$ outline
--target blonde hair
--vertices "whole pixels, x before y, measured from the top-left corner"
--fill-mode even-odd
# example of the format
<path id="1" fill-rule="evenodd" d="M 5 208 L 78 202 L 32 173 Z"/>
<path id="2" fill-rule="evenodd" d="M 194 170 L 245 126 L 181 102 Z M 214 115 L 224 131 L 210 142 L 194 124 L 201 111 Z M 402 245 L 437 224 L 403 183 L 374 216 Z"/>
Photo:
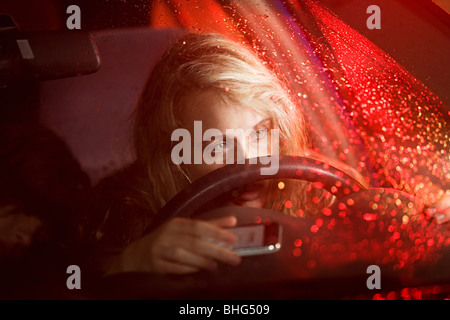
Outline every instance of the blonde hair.
<path id="1" fill-rule="evenodd" d="M 280 154 L 295 154 L 307 148 L 308 142 L 303 116 L 297 107 L 284 82 L 260 57 L 242 44 L 231 41 L 217 34 L 188 34 L 179 40 L 165 52 L 153 69 L 139 100 L 135 114 L 134 131 L 134 143 L 138 161 L 145 168 L 147 184 L 145 197 L 152 211 L 156 212 L 168 201 L 188 184 L 187 180 L 171 161 L 171 133 L 181 126 L 179 116 L 187 102 L 192 96 L 205 91 L 212 91 L 226 103 L 238 104 L 245 108 L 249 108 L 272 119 L 274 127 L 280 129 Z"/>

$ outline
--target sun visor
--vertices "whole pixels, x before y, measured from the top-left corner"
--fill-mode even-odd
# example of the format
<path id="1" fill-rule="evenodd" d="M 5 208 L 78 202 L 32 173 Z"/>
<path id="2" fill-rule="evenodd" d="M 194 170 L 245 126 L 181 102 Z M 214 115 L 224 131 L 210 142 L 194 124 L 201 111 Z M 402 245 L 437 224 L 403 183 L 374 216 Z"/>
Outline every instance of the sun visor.
<path id="1" fill-rule="evenodd" d="M 93 39 L 90 33 L 78 31 L 46 31 L 24 32 L 11 31 L 9 32 L 0 32 L 0 82 L 22 79 L 47 80 L 71 77 L 94 73 L 100 68 L 100 56 Z"/>

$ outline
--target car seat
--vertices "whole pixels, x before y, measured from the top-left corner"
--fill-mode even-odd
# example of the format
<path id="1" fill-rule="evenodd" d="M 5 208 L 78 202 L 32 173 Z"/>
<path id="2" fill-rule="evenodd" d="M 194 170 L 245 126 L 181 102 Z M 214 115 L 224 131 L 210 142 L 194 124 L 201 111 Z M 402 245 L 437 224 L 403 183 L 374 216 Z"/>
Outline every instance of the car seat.
<path id="1" fill-rule="evenodd" d="M 134 108 L 147 77 L 152 67 L 163 52 L 184 31 L 177 29 L 160 29 L 139 28 L 135 29 L 125 29 L 103 30 L 92 32 L 92 36 L 97 46 L 102 61 L 99 70 L 92 74 L 75 77 L 44 81 L 39 83 L 39 118 L 42 123 L 52 129 L 66 142 L 83 169 L 89 176 L 93 184 L 130 163 L 134 160 L 131 137 L 131 118 Z"/>

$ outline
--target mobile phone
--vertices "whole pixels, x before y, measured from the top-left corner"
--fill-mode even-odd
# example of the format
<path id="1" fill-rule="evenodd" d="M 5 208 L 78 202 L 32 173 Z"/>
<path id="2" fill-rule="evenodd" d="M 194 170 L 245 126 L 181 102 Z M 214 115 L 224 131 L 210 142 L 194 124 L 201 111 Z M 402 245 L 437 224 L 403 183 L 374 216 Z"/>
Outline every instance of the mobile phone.
<path id="1" fill-rule="evenodd" d="M 240 226 L 228 229 L 237 235 L 238 239 L 231 247 L 231 249 L 241 256 L 248 256 L 266 254 L 277 252 L 281 247 L 282 226 L 277 223 L 270 223 L 268 224 L 256 224 Z"/>

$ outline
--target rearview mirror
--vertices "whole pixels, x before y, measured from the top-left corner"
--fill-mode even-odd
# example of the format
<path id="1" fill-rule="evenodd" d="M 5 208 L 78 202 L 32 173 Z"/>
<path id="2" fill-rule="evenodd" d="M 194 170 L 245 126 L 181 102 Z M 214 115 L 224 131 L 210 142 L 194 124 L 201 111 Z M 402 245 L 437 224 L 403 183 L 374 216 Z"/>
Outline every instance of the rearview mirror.
<path id="1" fill-rule="evenodd" d="M 100 56 L 94 41 L 90 33 L 79 31 L 48 31 L 20 32 L 16 30 L 8 30 L 0 32 L 0 82 L 4 83 L 13 80 L 24 79 L 47 80 L 70 77 L 88 74 L 96 72 L 100 66 Z"/>

